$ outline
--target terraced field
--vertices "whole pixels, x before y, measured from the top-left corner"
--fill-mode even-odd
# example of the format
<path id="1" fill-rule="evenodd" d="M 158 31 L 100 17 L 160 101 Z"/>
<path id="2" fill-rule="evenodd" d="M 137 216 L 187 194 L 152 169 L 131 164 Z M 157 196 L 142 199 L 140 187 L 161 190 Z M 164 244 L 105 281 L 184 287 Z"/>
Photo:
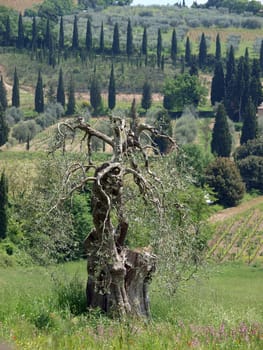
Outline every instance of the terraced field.
<path id="1" fill-rule="evenodd" d="M 241 260 L 249 264 L 259 260 L 263 262 L 263 208 L 262 204 L 250 208 L 245 211 L 242 210 L 242 205 L 240 208 L 240 213 L 234 213 L 231 217 L 231 215 L 223 220 L 219 220 L 213 223 L 215 232 L 209 243 L 209 251 L 207 257 L 214 259 L 219 262 L 222 262 L 230 260 Z M 223 215 L 223 212 L 219 214 Z M 261 196 L 260 199 L 262 201 Z"/>

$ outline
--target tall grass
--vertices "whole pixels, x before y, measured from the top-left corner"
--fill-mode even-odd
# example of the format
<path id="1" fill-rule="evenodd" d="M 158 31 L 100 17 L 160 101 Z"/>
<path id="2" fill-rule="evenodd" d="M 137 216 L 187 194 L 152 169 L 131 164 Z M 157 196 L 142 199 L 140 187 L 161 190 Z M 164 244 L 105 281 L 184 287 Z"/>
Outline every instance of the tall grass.
<path id="1" fill-rule="evenodd" d="M 9 268 L 0 270 L 0 339 L 16 346 L 17 349 L 117 349 L 180 349 L 251 349 L 256 350 L 262 349 L 263 334 L 262 323 L 263 295 L 261 286 L 263 267 L 259 266 L 249 267 L 241 264 L 223 265 L 206 270 L 206 277 L 202 276 L 180 288 L 178 294 L 168 298 L 162 290 L 157 290 L 157 285 L 154 280 L 151 289 L 152 318 L 150 322 L 146 322 L 128 318 L 121 323 L 117 320 L 112 320 L 101 314 L 97 310 L 83 313 L 84 307 L 86 273 L 85 262 L 81 261 L 47 269 L 35 267 L 26 270 Z"/>

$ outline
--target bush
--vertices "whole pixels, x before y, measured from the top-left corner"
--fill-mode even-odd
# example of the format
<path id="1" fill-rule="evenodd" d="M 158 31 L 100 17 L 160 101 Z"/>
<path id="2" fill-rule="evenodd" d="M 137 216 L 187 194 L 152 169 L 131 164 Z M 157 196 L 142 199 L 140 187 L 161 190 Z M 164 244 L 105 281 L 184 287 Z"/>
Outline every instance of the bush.
<path id="1" fill-rule="evenodd" d="M 262 156 L 257 156 L 251 155 L 239 161 L 238 162 L 237 164 L 241 174 L 242 178 L 246 185 L 247 190 L 251 190 L 254 189 L 259 190 L 262 194 L 263 192 L 263 160 Z"/>
<path id="2" fill-rule="evenodd" d="M 192 143 L 195 139 L 197 135 L 197 123 L 196 118 L 194 112 L 188 107 L 186 107 L 181 117 L 181 118 L 176 121 L 175 132 L 175 137 L 178 143 L 182 145 Z"/>
<path id="3" fill-rule="evenodd" d="M 210 186 L 216 194 L 218 203 L 226 207 L 236 206 L 240 201 L 243 197 L 245 192 L 245 186 L 243 182 L 238 169 L 234 162 L 227 158 L 221 157 L 210 163 L 206 170 L 205 180 L 208 186 Z"/>
<path id="4" fill-rule="evenodd" d="M 249 141 L 243 145 L 237 148 L 234 154 L 234 157 L 235 161 L 240 161 L 240 160 L 252 155 L 262 157 L 263 155 L 263 137 L 259 138 L 257 138 Z"/>

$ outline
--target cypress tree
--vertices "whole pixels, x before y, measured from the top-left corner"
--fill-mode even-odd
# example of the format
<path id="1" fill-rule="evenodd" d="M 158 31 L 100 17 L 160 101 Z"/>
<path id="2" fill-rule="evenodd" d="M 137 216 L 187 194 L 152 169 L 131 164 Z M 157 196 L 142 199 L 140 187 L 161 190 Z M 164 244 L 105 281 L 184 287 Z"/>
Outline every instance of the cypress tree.
<path id="1" fill-rule="evenodd" d="M 215 58 L 217 61 L 221 60 L 221 43 L 219 34 L 217 34 L 216 39 L 216 45 Z"/>
<path id="2" fill-rule="evenodd" d="M 6 110 L 7 106 L 8 108 L 7 93 L 3 79 L 3 77 L 1 74 L 0 83 L 0 105 L 2 106 L 3 110 Z"/>
<path id="3" fill-rule="evenodd" d="M 145 26 L 144 29 L 143 33 L 142 42 L 141 51 L 143 55 L 147 55 L 148 47 L 147 31 L 147 29 Z"/>
<path id="4" fill-rule="evenodd" d="M 51 44 L 52 40 L 52 37 L 50 28 L 50 24 L 49 17 L 46 22 L 46 27 L 44 39 L 44 44 L 45 48 L 50 49 Z"/>
<path id="5" fill-rule="evenodd" d="M 196 55 L 192 55 L 191 61 L 191 65 L 189 70 L 189 74 L 192 76 L 194 75 L 198 76 L 198 65 Z"/>
<path id="6" fill-rule="evenodd" d="M 211 104 L 214 105 L 215 105 L 216 102 L 222 102 L 224 101 L 225 93 L 225 86 L 223 66 L 221 61 L 217 61 L 215 67 L 214 74 L 212 79 L 211 88 Z"/>
<path id="7" fill-rule="evenodd" d="M 158 29 L 157 44 L 157 66 L 160 67 L 161 67 L 162 51 L 162 37 L 160 28 Z"/>
<path id="8" fill-rule="evenodd" d="M 187 36 L 185 48 L 185 63 L 188 65 L 190 65 L 191 61 L 191 49 L 190 40 L 188 36 Z"/>
<path id="9" fill-rule="evenodd" d="M 173 29 L 171 43 L 171 58 L 173 62 L 174 63 L 175 63 L 177 55 L 177 38 L 175 29 Z"/>
<path id="10" fill-rule="evenodd" d="M 10 46 L 11 42 L 11 33 L 10 18 L 8 15 L 6 19 L 5 27 L 4 42 L 5 46 Z"/>
<path id="11" fill-rule="evenodd" d="M 50 36 L 49 46 L 48 55 L 48 64 L 54 68 L 56 64 L 56 60 L 54 47 L 53 40 L 52 36 Z"/>
<path id="12" fill-rule="evenodd" d="M 215 120 L 215 122 L 212 133 L 211 150 L 213 154 L 215 154 L 219 157 L 229 157 L 231 152 L 232 139 L 231 136 L 228 123 L 226 113 L 223 104 L 219 104 L 216 115 Z"/>
<path id="13" fill-rule="evenodd" d="M 72 42 L 72 50 L 78 50 L 79 46 L 78 29 L 78 20 L 76 15 L 75 14 L 73 27 Z"/>
<path id="14" fill-rule="evenodd" d="M 132 28 L 130 19 L 128 19 L 127 30 L 126 47 L 126 52 L 127 56 L 131 56 L 133 53 L 133 39 Z"/>
<path id="15" fill-rule="evenodd" d="M 257 136 L 258 127 L 257 123 L 256 110 L 251 98 L 249 98 L 244 113 L 244 120 L 242 128 L 240 141 L 241 145 L 245 143 L 249 140 L 255 139 Z"/>
<path id="16" fill-rule="evenodd" d="M 232 45 L 231 44 L 227 57 L 226 67 L 226 71 L 225 80 L 226 87 L 227 89 L 228 85 L 231 81 L 235 75 L 236 71 L 235 60 L 234 53 L 234 49 Z"/>
<path id="17" fill-rule="evenodd" d="M 39 113 L 43 113 L 44 111 L 44 99 L 43 88 L 43 84 L 41 72 L 39 69 L 37 82 L 36 86 L 35 91 L 35 111 Z"/>
<path id="18" fill-rule="evenodd" d="M 24 31 L 22 15 L 20 12 L 18 20 L 18 27 L 17 44 L 17 48 L 19 49 L 23 49 L 24 47 Z"/>
<path id="19" fill-rule="evenodd" d="M 99 50 L 101 54 L 102 53 L 104 52 L 104 30 L 103 21 L 101 25 L 100 36 L 100 46 Z"/>
<path id="20" fill-rule="evenodd" d="M 252 101 L 256 107 L 260 105 L 263 100 L 262 86 L 261 84 L 260 73 L 260 69 L 259 60 L 257 59 L 253 59 L 251 73 L 250 87 L 249 88 L 250 94 Z"/>
<path id="21" fill-rule="evenodd" d="M 12 94 L 12 106 L 17 107 L 17 109 L 20 105 L 20 100 L 19 83 L 19 79 L 18 77 L 16 68 L 15 68 L 13 81 Z"/>
<path id="22" fill-rule="evenodd" d="M 37 27 L 35 15 L 32 20 L 32 34 L 31 47 L 34 51 L 36 49 L 37 41 Z"/>
<path id="23" fill-rule="evenodd" d="M 260 55 L 259 59 L 260 63 L 261 72 L 263 72 L 263 39 L 261 42 L 260 51 Z"/>
<path id="24" fill-rule="evenodd" d="M 70 115 L 74 114 L 75 110 L 76 103 L 75 98 L 75 86 L 74 82 L 73 75 L 71 75 L 69 83 L 68 100 L 67 109 L 66 113 L 69 115 Z"/>
<path id="25" fill-rule="evenodd" d="M 206 34 L 202 33 L 199 48 L 199 66 L 200 68 L 204 68 L 206 66 L 207 60 L 207 47 L 205 35 Z"/>
<path id="26" fill-rule="evenodd" d="M 115 56 L 116 55 L 120 53 L 120 47 L 119 36 L 119 32 L 118 23 L 115 23 L 114 28 L 113 37 L 112 48 L 112 52 Z"/>
<path id="27" fill-rule="evenodd" d="M 92 50 L 92 44 L 93 46 L 92 40 L 92 36 L 91 23 L 89 19 L 88 18 L 86 29 L 86 48 L 88 53 L 90 53 Z"/>
<path id="28" fill-rule="evenodd" d="M 147 111 L 151 106 L 152 102 L 152 98 L 151 87 L 150 83 L 146 81 L 143 86 L 142 97 L 141 104 L 142 108 L 146 109 Z"/>
<path id="29" fill-rule="evenodd" d="M 60 22 L 59 35 L 59 39 L 58 46 L 60 51 L 62 51 L 64 48 L 64 21 L 62 16 L 61 15 Z"/>
<path id="30" fill-rule="evenodd" d="M 64 88 L 63 73 L 62 68 L 60 68 L 59 75 L 57 90 L 57 96 L 56 94 L 57 100 L 57 102 L 61 104 L 64 108 L 65 106 L 65 95 Z"/>
<path id="31" fill-rule="evenodd" d="M 4 145 L 7 142 L 8 138 L 9 129 L 8 125 L 6 121 L 6 118 L 5 113 L 0 103 L 0 146 Z"/>
<path id="32" fill-rule="evenodd" d="M 116 90 L 115 85 L 114 68 L 112 64 L 111 70 L 109 83 L 108 92 L 108 108 L 112 110 L 115 108 L 116 102 Z"/>
<path id="33" fill-rule="evenodd" d="M 91 105 L 93 108 L 95 113 L 97 113 L 102 106 L 102 101 L 101 92 L 100 88 L 99 83 L 95 75 L 94 76 L 91 83 L 90 90 L 90 101 Z"/>
<path id="34" fill-rule="evenodd" d="M 8 184 L 7 179 L 4 172 L 2 172 L 0 180 L 0 239 L 2 239 L 6 238 L 7 234 L 7 230 L 8 220 L 7 214 L 8 194 Z"/>

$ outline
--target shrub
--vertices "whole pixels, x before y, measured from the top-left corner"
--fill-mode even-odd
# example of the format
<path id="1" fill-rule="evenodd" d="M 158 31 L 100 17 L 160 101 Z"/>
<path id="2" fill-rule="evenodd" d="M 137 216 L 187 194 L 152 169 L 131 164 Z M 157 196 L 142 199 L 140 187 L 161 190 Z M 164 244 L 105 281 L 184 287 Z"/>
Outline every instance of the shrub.
<path id="1" fill-rule="evenodd" d="M 238 169 L 234 162 L 227 158 L 220 157 L 215 159 L 212 163 L 210 163 L 206 170 L 205 180 L 208 186 L 210 186 L 217 195 L 217 202 L 227 207 L 236 206 L 240 201 L 243 197 L 245 192 L 245 186 L 243 182 Z"/>
<path id="2" fill-rule="evenodd" d="M 263 190 L 263 160 L 262 156 L 256 156 L 252 155 L 241 160 L 237 163 L 241 176 L 246 185 L 248 191 L 254 189 L 259 190 L 262 194 Z"/>
<path id="3" fill-rule="evenodd" d="M 248 142 L 241 146 L 237 148 L 234 154 L 234 157 L 235 161 L 240 161 L 240 160 L 253 155 L 262 157 L 263 155 L 263 137 L 261 137 L 256 139 L 250 140 Z"/>

